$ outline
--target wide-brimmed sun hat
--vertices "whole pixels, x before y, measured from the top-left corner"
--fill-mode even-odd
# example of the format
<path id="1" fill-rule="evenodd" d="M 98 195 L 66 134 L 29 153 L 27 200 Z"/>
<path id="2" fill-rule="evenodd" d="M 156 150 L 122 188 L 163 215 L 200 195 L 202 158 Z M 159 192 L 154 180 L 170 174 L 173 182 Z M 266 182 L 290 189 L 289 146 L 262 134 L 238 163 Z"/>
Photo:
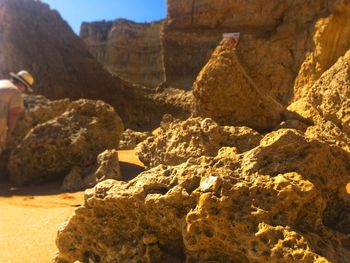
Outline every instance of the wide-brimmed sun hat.
<path id="1" fill-rule="evenodd" d="M 25 85 L 27 91 L 29 92 L 33 92 L 33 89 L 30 87 L 33 85 L 34 81 L 34 79 L 32 75 L 28 72 L 24 70 L 20 71 L 16 74 L 12 72 L 10 72 L 11 77 L 15 78 L 16 79 Z"/>

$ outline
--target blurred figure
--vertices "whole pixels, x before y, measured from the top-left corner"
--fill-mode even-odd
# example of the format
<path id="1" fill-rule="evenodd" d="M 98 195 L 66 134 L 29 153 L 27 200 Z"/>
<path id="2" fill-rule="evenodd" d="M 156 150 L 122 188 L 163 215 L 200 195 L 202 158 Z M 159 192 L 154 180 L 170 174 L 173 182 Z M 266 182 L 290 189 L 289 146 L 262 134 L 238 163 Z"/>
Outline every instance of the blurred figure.
<path id="1" fill-rule="evenodd" d="M 26 71 L 22 70 L 16 74 L 10 72 L 11 80 L 0 80 L 0 153 L 4 150 L 7 137 L 11 136 L 13 131 L 16 126 L 20 113 L 23 111 L 24 107 L 23 102 L 22 93 L 27 92 L 33 92 L 31 87 L 34 83 L 34 79 L 32 75 Z"/>

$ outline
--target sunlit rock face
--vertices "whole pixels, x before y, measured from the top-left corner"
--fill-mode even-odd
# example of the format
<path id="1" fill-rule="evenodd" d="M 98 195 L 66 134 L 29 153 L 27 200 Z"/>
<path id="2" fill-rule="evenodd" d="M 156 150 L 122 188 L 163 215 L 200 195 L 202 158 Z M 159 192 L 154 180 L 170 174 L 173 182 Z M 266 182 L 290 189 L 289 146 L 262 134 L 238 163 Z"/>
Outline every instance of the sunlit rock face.
<path id="1" fill-rule="evenodd" d="M 179 0 L 171 0 L 167 2 L 168 13 L 162 36 L 162 41 L 164 56 L 164 64 L 166 80 L 169 85 L 190 89 L 198 74 L 209 59 L 211 54 L 222 38 L 222 33 L 229 32 L 241 32 L 240 40 L 236 53 L 241 63 L 256 84 L 265 92 L 269 92 L 273 98 L 282 104 L 288 104 L 293 98 L 295 78 L 299 75 L 300 87 L 309 80 L 308 74 L 317 71 L 318 75 L 332 65 L 349 47 L 347 1 L 327 0 L 318 0 L 305 3 L 303 0 L 281 2 L 276 0 L 267 2 L 256 1 L 244 2 L 236 0 L 230 1 L 218 0 L 199 0 L 195 1 Z M 318 34 L 323 41 L 322 47 L 325 51 L 314 48 L 314 31 L 325 31 Z M 318 57 L 322 51 L 321 69 L 316 62 L 308 63 L 312 57 Z M 299 73 L 301 66 L 306 63 L 303 70 Z M 314 73 L 309 77 L 316 78 Z M 322 24 L 329 25 L 326 29 Z M 335 29 L 336 35 L 332 33 Z"/>
<path id="2" fill-rule="evenodd" d="M 25 184 L 46 181 L 65 176 L 74 166 L 86 167 L 94 164 L 98 155 L 107 149 L 116 149 L 118 145 L 123 129 L 123 124 L 113 107 L 101 101 L 94 101 L 82 99 L 77 101 L 72 102 L 62 114 L 43 123 L 37 125 L 31 129 L 20 143 L 11 153 L 8 163 L 8 167 L 11 180 L 19 184 Z"/>
<path id="3" fill-rule="evenodd" d="M 153 136 L 149 137 L 138 145 L 136 149 L 140 160 L 144 163 L 146 167 L 154 167 L 160 165 L 178 165 L 184 162 L 191 158 L 196 158 L 202 156 L 215 156 L 221 147 L 226 146 L 235 147 L 235 151 L 240 152 L 244 152 L 257 146 L 261 138 L 259 133 L 247 127 L 221 126 L 211 119 L 197 117 L 199 118 L 190 118 L 184 121 L 169 118 L 163 121 L 161 127 L 157 130 Z"/>
<path id="4" fill-rule="evenodd" d="M 122 19 L 111 22 L 103 22 L 83 23 L 81 27 L 80 36 L 84 41 L 90 51 L 106 68 L 110 72 L 129 82 L 144 85 L 153 88 L 157 87 L 164 79 L 164 75 L 162 61 L 160 37 L 160 33 L 163 22 L 143 23 L 137 23 Z"/>
<path id="5" fill-rule="evenodd" d="M 235 50 L 231 42 L 224 39 L 213 53 L 209 61 L 199 74 L 193 86 L 193 93 L 195 100 L 195 114 L 199 116 L 212 118 L 222 125 L 244 125 L 259 130 L 266 130 L 271 129 L 280 123 L 282 119 L 284 110 L 282 106 L 268 94 L 267 94 L 257 85 L 253 81 L 241 64 L 235 53 Z"/>

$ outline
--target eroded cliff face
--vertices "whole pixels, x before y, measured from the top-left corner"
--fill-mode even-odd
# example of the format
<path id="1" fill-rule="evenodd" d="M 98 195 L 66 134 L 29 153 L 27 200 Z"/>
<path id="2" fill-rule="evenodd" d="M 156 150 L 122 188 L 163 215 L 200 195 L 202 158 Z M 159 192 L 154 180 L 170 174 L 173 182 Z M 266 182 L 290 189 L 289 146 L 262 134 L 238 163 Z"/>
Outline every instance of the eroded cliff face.
<path id="1" fill-rule="evenodd" d="M 164 51 L 164 65 L 167 84 L 187 89 L 191 88 L 196 76 L 209 59 L 211 53 L 219 42 L 224 32 L 241 32 L 240 42 L 236 52 L 242 64 L 255 83 L 264 91 L 268 92 L 282 104 L 287 104 L 293 97 L 293 91 L 294 83 L 301 66 L 304 62 L 306 53 L 312 50 L 312 39 L 313 33 L 318 26 L 317 21 L 322 18 L 331 17 L 332 25 L 341 25 L 337 32 L 344 32 L 344 26 L 343 22 L 346 16 L 343 11 L 346 1 L 329 0 L 303 1 L 271 1 L 267 3 L 259 1 L 251 1 L 244 4 L 240 1 L 195 0 L 191 1 L 181 0 L 168 0 L 168 15 L 162 35 L 162 43 Z M 341 49 L 336 48 L 334 54 L 330 56 L 326 55 L 327 64 L 332 65 L 340 54 L 346 50 L 348 37 L 338 41 L 337 33 L 334 42 L 340 43 Z M 332 37 L 329 35 L 329 40 L 333 43 Z M 329 26 L 329 32 L 334 31 Z M 336 43 L 333 47 L 339 47 Z"/>
<path id="2" fill-rule="evenodd" d="M 131 83 L 139 84 L 154 88 L 164 80 L 164 75 L 162 61 L 160 38 L 160 33 L 163 22 L 162 21 L 150 23 L 137 23 L 126 20 L 120 19 L 113 22 L 105 22 L 83 23 L 81 27 L 80 37 L 83 39 L 91 53 L 112 73 Z"/>
<path id="3" fill-rule="evenodd" d="M 34 75 L 35 79 L 34 89 L 36 93 L 42 94 L 51 99 L 69 98 L 74 99 L 82 98 L 101 99 L 110 103 L 115 106 L 118 112 L 127 123 L 128 119 L 128 106 L 125 99 L 124 85 L 120 79 L 114 78 L 105 70 L 101 66 L 88 51 L 83 41 L 76 36 L 67 24 L 56 11 L 51 10 L 49 6 L 39 1 L 25 0 L 0 0 L 0 73 L 1 77 L 8 78 L 8 72 L 15 72 L 21 69 L 27 69 Z"/>

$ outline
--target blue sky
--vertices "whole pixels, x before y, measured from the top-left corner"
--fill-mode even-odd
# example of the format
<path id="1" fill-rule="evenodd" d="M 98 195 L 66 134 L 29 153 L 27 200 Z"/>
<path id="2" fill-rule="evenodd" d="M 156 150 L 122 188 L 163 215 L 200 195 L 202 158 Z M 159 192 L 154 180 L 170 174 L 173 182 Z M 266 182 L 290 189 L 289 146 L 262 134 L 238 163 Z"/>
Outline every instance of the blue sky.
<path id="1" fill-rule="evenodd" d="M 58 10 L 63 18 L 67 21 L 76 33 L 79 34 L 80 26 L 83 21 L 88 22 L 104 20 L 113 20 L 119 18 L 124 18 L 138 22 L 149 22 L 165 18 L 166 14 L 166 0 L 42 0 L 42 2 L 48 3 L 52 9 Z"/>

